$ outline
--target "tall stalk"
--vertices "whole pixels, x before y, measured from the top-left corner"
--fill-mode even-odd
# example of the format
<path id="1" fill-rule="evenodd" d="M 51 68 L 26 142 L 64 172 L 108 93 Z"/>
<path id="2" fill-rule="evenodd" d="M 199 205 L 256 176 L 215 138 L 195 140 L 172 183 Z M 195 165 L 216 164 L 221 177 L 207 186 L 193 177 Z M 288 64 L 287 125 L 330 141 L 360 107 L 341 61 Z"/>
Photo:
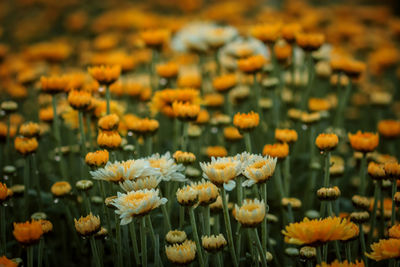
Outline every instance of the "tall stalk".
<path id="1" fill-rule="evenodd" d="M 202 249 L 202 247 L 200 243 L 199 237 L 196 224 L 194 212 L 194 208 L 193 207 L 189 207 L 188 209 L 189 213 L 190 221 L 193 233 L 194 238 L 196 245 L 199 263 L 199 264 L 201 267 L 205 266 L 204 261 Z"/>
<path id="2" fill-rule="evenodd" d="M 235 251 L 233 240 L 231 225 L 229 216 L 229 212 L 226 197 L 226 192 L 224 188 L 225 187 L 221 187 L 221 195 L 223 206 L 224 218 L 227 236 L 228 236 L 228 244 L 231 256 L 233 263 L 234 266 L 237 267 L 239 266 Z"/>

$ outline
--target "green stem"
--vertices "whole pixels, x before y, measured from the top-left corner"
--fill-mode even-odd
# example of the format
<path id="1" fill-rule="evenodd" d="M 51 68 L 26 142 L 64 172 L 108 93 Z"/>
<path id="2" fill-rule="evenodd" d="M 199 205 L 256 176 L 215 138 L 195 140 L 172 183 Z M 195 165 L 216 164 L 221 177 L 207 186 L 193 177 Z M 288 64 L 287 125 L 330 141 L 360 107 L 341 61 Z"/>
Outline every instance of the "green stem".
<path id="1" fill-rule="evenodd" d="M 321 250 L 321 246 L 317 246 L 316 248 L 317 256 L 316 254 L 317 258 L 317 263 L 320 264 L 322 263 Z"/>
<path id="2" fill-rule="evenodd" d="M 205 222 L 205 235 L 209 236 L 211 232 L 210 223 L 210 209 L 209 205 L 205 205 L 207 206 L 203 207 L 204 218 Z"/>
<path id="3" fill-rule="evenodd" d="M 285 188 L 285 192 L 287 196 L 290 196 L 290 188 L 291 182 L 290 165 L 290 155 L 286 155 L 288 156 L 283 160 L 284 170 L 283 169 L 284 174 L 284 178 L 285 184 L 284 182 Z"/>
<path id="4" fill-rule="evenodd" d="M 284 188 L 283 186 L 282 179 L 281 170 L 279 165 L 277 165 L 275 171 L 275 178 L 276 184 L 278 188 L 278 191 L 279 195 L 281 201 L 285 196 Z"/>
<path id="5" fill-rule="evenodd" d="M 163 220 L 167 228 L 167 231 L 170 231 L 172 229 L 169 216 L 167 209 L 167 205 L 161 205 L 161 208 L 164 219 Z"/>
<path id="6" fill-rule="evenodd" d="M 141 262 L 143 267 L 147 267 L 147 249 L 146 230 L 145 217 L 142 217 L 140 220 L 140 231 L 141 249 Z"/>
<path id="7" fill-rule="evenodd" d="M 322 247 L 322 252 L 323 262 L 327 262 L 328 254 L 328 243 L 325 243 Z"/>
<path id="8" fill-rule="evenodd" d="M 93 150 L 92 136 L 91 129 L 91 115 L 88 111 L 85 115 L 86 119 L 87 136 L 87 138 L 88 142 L 89 140 L 89 146 L 90 150 Z"/>
<path id="9" fill-rule="evenodd" d="M 368 262 L 365 254 L 366 252 L 366 247 L 364 235 L 363 226 L 362 224 L 359 224 L 359 240 L 361 244 L 362 253 L 362 257 L 364 261 L 366 267 L 368 267 Z"/>
<path id="10" fill-rule="evenodd" d="M 330 185 L 330 157 L 331 153 L 328 151 L 326 152 L 325 153 L 325 160 L 324 181 L 324 185 L 325 187 L 329 187 Z"/>
<path id="11" fill-rule="evenodd" d="M 391 194 L 392 200 L 392 207 L 391 222 L 391 226 L 393 226 L 395 225 L 396 215 L 395 206 L 396 208 L 394 196 L 397 191 L 397 181 L 398 180 L 394 179 L 390 182 L 392 182 L 392 196 Z"/>
<path id="12" fill-rule="evenodd" d="M 365 196 L 366 190 L 366 177 L 367 164 L 367 160 L 366 153 L 362 153 L 361 163 L 360 170 L 360 184 L 359 193 L 361 196 Z"/>
<path id="13" fill-rule="evenodd" d="M 247 152 L 252 153 L 251 139 L 250 132 L 245 132 L 244 134 L 245 144 Z"/>
<path id="14" fill-rule="evenodd" d="M 337 241 L 334 241 L 334 242 L 336 257 L 339 261 L 340 262 L 342 261 L 340 252 L 339 241 L 335 240 Z"/>
<path id="15" fill-rule="evenodd" d="M 63 179 L 67 178 L 67 174 L 65 165 L 61 151 L 61 142 L 60 127 L 57 112 L 57 104 L 55 95 L 53 95 L 52 98 L 53 118 L 53 127 L 54 137 L 56 141 L 56 153 L 59 158 L 59 163 L 61 175 Z"/>
<path id="16" fill-rule="evenodd" d="M 11 141 L 10 131 L 11 123 L 11 115 L 8 115 L 7 118 L 7 128 L 6 141 L 6 145 L 5 154 L 6 164 L 9 164 L 11 160 L 11 149 L 10 145 Z"/>
<path id="17" fill-rule="evenodd" d="M 31 245 L 27 247 L 27 266 L 29 267 L 33 267 L 34 255 L 34 247 L 35 246 Z"/>
<path id="18" fill-rule="evenodd" d="M 226 230 L 228 238 L 228 244 L 232 260 L 235 267 L 238 267 L 238 263 L 236 255 L 233 241 L 231 225 L 229 215 L 228 204 L 227 206 L 226 192 L 224 188 L 225 187 L 221 187 L 221 195 L 223 206 L 224 218 Z"/>
<path id="19" fill-rule="evenodd" d="M 42 267 L 43 258 L 44 244 L 45 243 L 44 238 L 41 238 L 39 242 L 38 251 L 38 267 Z"/>
<path id="20" fill-rule="evenodd" d="M 379 199 L 380 192 L 379 185 L 379 181 L 376 181 L 374 187 L 374 201 L 373 208 L 371 216 L 371 227 L 368 236 L 368 243 L 370 244 L 372 243 L 373 235 L 372 235 L 375 229 L 376 223 L 377 204 Z"/>
<path id="21" fill-rule="evenodd" d="M 253 227 L 255 228 L 252 228 L 254 236 L 254 239 L 256 243 L 256 247 L 257 247 L 260 258 L 261 258 L 262 266 L 265 267 L 267 266 L 266 255 L 266 250 L 264 250 L 262 246 L 258 235 L 257 228 Z"/>
<path id="22" fill-rule="evenodd" d="M 6 210 L 4 205 L 0 204 L 0 229 L 1 247 L 0 254 L 2 255 L 6 255 L 6 216 L 5 212 Z"/>
<path id="23" fill-rule="evenodd" d="M 345 116 L 344 111 L 345 109 L 352 90 L 352 83 L 350 79 L 346 87 L 344 94 L 342 94 L 339 100 L 339 105 L 335 116 L 334 123 L 334 127 L 337 128 L 341 128 L 343 127 L 344 117 Z M 338 74 L 338 87 L 340 87 L 340 78 L 341 74 Z"/>
<path id="24" fill-rule="evenodd" d="M 133 250 L 135 261 L 136 265 L 139 266 L 140 264 L 139 252 L 137 242 L 136 231 L 135 226 L 135 222 L 131 222 L 129 225 L 130 234 Z"/>
<path id="25" fill-rule="evenodd" d="M 151 156 L 152 152 L 152 137 L 150 136 L 148 136 L 144 138 L 144 140 L 146 148 L 146 154 L 147 156 Z"/>
<path id="26" fill-rule="evenodd" d="M 265 215 L 261 226 L 262 244 L 262 248 L 265 253 L 267 250 L 267 234 L 268 236 L 267 229 L 267 219 Z M 264 201 L 265 205 L 265 207 L 268 207 L 267 200 L 267 182 L 264 182 L 261 186 L 262 197 Z"/>
<path id="27" fill-rule="evenodd" d="M 195 220 L 194 209 L 193 207 L 189 207 L 189 211 L 190 221 L 193 233 L 194 239 L 196 244 L 198 256 L 199 264 L 201 267 L 205 266 L 204 263 L 202 248 L 201 244 L 200 243 L 199 236 L 197 230 L 196 222 Z"/>
<path id="28" fill-rule="evenodd" d="M 183 206 L 179 206 L 179 229 L 182 229 L 184 227 L 185 219 L 185 210 Z"/>
<path id="29" fill-rule="evenodd" d="M 156 266 L 161 266 L 162 264 L 159 252 L 159 249 L 155 249 L 159 246 L 158 236 L 156 236 L 156 235 L 153 228 L 150 215 L 149 214 L 145 216 L 147 221 L 146 224 L 150 232 L 152 238 L 154 249 L 155 261 Z"/>
<path id="30" fill-rule="evenodd" d="M 122 245 L 121 230 L 120 220 L 115 213 L 116 231 L 117 249 L 118 260 L 117 261 L 117 266 L 122 267 L 123 265 Z"/>
<path id="31" fill-rule="evenodd" d="M 30 162 L 28 157 L 25 157 L 24 176 L 24 183 L 25 187 L 24 196 L 24 212 L 26 216 L 29 214 L 29 199 L 30 181 Z"/>
<path id="32" fill-rule="evenodd" d="M 81 140 L 81 154 L 83 158 L 85 157 L 87 153 L 86 144 L 86 137 L 84 127 L 83 115 L 83 111 L 78 111 L 79 117 L 79 125 Z"/>
<path id="33" fill-rule="evenodd" d="M 313 85 L 314 71 L 314 66 L 312 57 L 311 53 L 306 53 L 308 77 L 308 83 L 306 89 L 305 89 L 302 97 L 301 108 L 302 110 L 306 110 L 308 102 L 308 99 L 311 93 Z"/>
<path id="34" fill-rule="evenodd" d="M 258 83 L 257 76 L 257 74 L 254 74 L 253 77 L 253 90 L 254 96 L 253 94 L 254 100 L 254 105 L 256 109 L 256 111 L 261 117 L 262 113 L 261 108 L 259 104 L 259 100 L 261 96 L 260 91 L 260 87 Z"/>
<path id="35" fill-rule="evenodd" d="M 383 185 L 383 181 L 380 181 L 380 208 L 380 225 L 379 236 L 382 237 L 384 236 L 385 226 L 384 209 L 384 204 L 383 206 L 384 200 Z"/>
<path id="36" fill-rule="evenodd" d="M 351 245 L 350 241 L 347 241 L 345 244 L 345 248 L 346 258 L 348 262 L 351 262 L 352 261 L 351 252 Z"/>
<path id="37" fill-rule="evenodd" d="M 103 212 L 106 218 L 106 221 L 107 225 L 111 238 L 111 246 L 113 258 L 114 262 L 117 262 L 118 260 L 116 257 L 115 244 L 114 240 L 114 236 L 112 233 L 112 228 L 110 215 L 105 205 L 102 205 L 103 209 Z M 105 181 L 99 181 L 100 183 L 100 189 L 103 200 L 104 201 L 106 197 L 105 193 L 104 186 Z"/>
<path id="38" fill-rule="evenodd" d="M 39 210 L 43 210 L 42 195 L 41 196 L 40 184 L 39 171 L 36 159 L 36 157 L 35 153 L 32 153 L 31 156 L 31 165 L 33 176 L 33 178 L 37 194 L 37 198 L 38 202 Z"/>
<path id="39" fill-rule="evenodd" d="M 91 236 L 90 237 L 90 243 L 92 251 L 93 261 L 95 262 L 95 266 L 97 267 L 101 267 L 100 256 L 99 258 L 96 242 L 93 235 Z"/>
<path id="40" fill-rule="evenodd" d="M 188 141 L 188 131 L 189 123 L 187 122 L 183 122 L 183 133 L 181 139 L 182 143 L 181 141 L 181 147 L 182 151 L 187 151 Z"/>
<path id="41" fill-rule="evenodd" d="M 109 86 L 107 85 L 105 86 L 106 92 L 106 113 L 108 116 L 111 112 L 110 111 L 110 99 L 111 99 Z"/>

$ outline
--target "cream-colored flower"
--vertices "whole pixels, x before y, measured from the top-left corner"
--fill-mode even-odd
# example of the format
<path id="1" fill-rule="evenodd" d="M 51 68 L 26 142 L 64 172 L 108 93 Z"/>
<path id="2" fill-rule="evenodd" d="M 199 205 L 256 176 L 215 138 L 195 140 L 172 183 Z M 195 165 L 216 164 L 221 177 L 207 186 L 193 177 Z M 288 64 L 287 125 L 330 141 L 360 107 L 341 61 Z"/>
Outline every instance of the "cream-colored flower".
<path id="1" fill-rule="evenodd" d="M 177 190 L 176 195 L 179 204 L 186 206 L 190 206 L 194 205 L 197 201 L 198 197 L 198 191 L 192 187 L 188 185 L 184 187 Z"/>
<path id="2" fill-rule="evenodd" d="M 244 200 L 244 201 L 241 207 L 235 204 L 234 216 L 237 221 L 241 223 L 244 227 L 253 227 L 257 225 L 262 222 L 264 218 L 266 213 L 266 209 L 264 201 L 261 201 L 257 199 L 253 199 L 255 200 Z"/>
<path id="3" fill-rule="evenodd" d="M 89 236 L 99 231 L 101 226 L 100 223 L 100 218 L 99 216 L 95 216 L 91 213 L 85 217 L 80 217 L 79 220 L 74 219 L 75 226 L 76 230 L 80 235 L 85 236 Z"/>
<path id="4" fill-rule="evenodd" d="M 168 152 L 163 155 L 157 154 L 153 154 L 152 156 L 145 158 L 150 164 L 151 167 L 156 168 L 160 170 L 161 174 L 160 176 L 162 180 L 167 181 L 171 181 L 169 180 L 175 181 L 182 182 L 186 181 L 185 175 L 181 173 L 184 171 L 184 166 L 181 164 L 176 164 L 173 158 L 171 157 L 170 152 Z"/>
<path id="5" fill-rule="evenodd" d="M 217 158 L 212 157 L 211 162 L 207 163 L 200 163 L 200 167 L 202 168 L 203 172 L 203 177 L 209 180 L 218 186 L 224 186 L 225 189 L 229 191 L 233 189 L 236 184 L 234 180 L 241 172 L 241 168 L 242 164 L 239 160 L 232 158 L 221 157 L 216 159 Z"/>
<path id="6" fill-rule="evenodd" d="M 141 190 L 146 189 L 154 189 L 158 186 L 162 179 L 157 176 L 150 176 L 148 177 L 140 177 L 134 180 L 126 180 L 122 182 L 119 183 L 120 187 L 126 192 Z"/>
<path id="7" fill-rule="evenodd" d="M 247 180 L 242 183 L 242 186 L 251 186 L 256 183 L 262 183 L 268 180 L 273 175 L 277 162 L 277 158 L 273 158 L 269 156 L 253 155 L 244 165 L 243 175 L 248 178 Z"/>
<path id="8" fill-rule="evenodd" d="M 216 252 L 220 250 L 227 245 L 227 241 L 226 240 L 222 234 L 218 234 L 220 235 L 202 236 L 202 245 L 205 250 L 209 252 Z"/>
<path id="9" fill-rule="evenodd" d="M 196 256 L 196 246 L 194 241 L 190 240 L 186 240 L 181 244 L 174 244 L 169 246 L 165 246 L 166 254 L 167 258 L 173 263 L 178 264 L 188 264 L 194 260 Z"/>
<path id="10" fill-rule="evenodd" d="M 148 213 L 152 210 L 164 204 L 168 201 L 166 198 L 160 198 L 158 190 L 151 189 L 151 190 L 143 189 L 145 190 L 132 191 L 125 194 L 118 192 L 116 198 L 112 200 L 112 204 L 118 209 L 114 212 L 119 215 L 120 215 L 121 225 L 125 225 L 131 222 L 133 217 L 144 215 Z"/>
<path id="11" fill-rule="evenodd" d="M 187 238 L 187 236 L 185 232 L 184 231 L 176 230 L 170 230 L 166 235 L 165 240 L 170 244 L 183 243 Z"/>
<path id="12" fill-rule="evenodd" d="M 219 194 L 218 188 L 212 183 L 208 181 L 203 180 L 196 183 L 192 183 L 191 185 L 194 189 L 198 191 L 198 200 L 200 205 L 207 205 L 215 201 L 217 198 Z"/>

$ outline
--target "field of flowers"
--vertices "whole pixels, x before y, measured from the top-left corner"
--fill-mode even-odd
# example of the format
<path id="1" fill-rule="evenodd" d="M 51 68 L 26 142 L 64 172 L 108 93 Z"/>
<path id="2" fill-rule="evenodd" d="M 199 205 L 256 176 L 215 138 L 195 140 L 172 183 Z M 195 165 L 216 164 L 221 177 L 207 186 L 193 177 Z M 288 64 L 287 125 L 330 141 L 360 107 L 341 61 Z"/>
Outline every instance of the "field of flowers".
<path id="1" fill-rule="evenodd" d="M 368 4 L 329 1 L 321 6 L 301 0 L 274 1 L 246 0 L 241 1 L 171 0 L 130 1 L 126 0 L 84 1 L 74 0 L 0 0 L 0 176 L 0 266 L 58 267 L 81 266 L 94 267 L 121 266 L 332 266 L 400 266 L 400 163 L 400 17 L 395 16 L 394 1 L 372 1 Z"/>

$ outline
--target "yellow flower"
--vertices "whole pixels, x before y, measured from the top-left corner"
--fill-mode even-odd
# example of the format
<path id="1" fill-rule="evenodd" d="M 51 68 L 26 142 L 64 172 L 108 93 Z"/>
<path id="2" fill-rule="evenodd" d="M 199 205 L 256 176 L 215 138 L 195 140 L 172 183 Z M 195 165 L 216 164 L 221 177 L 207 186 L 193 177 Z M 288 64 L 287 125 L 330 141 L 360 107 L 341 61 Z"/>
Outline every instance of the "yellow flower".
<path id="1" fill-rule="evenodd" d="M 118 127 L 119 121 L 119 117 L 115 114 L 110 114 L 104 116 L 99 119 L 98 124 L 99 128 L 104 131 L 112 131 L 117 129 Z"/>
<path id="2" fill-rule="evenodd" d="M 196 161 L 196 157 L 193 153 L 189 152 L 177 151 L 173 154 L 173 157 L 177 163 L 189 164 L 194 162 Z"/>
<path id="3" fill-rule="evenodd" d="M 387 138 L 395 138 L 400 136 L 400 121 L 394 120 L 380 120 L 378 124 L 378 130 L 379 134 Z"/>
<path id="4" fill-rule="evenodd" d="M 178 203 L 184 206 L 192 206 L 197 202 L 198 198 L 198 191 L 194 188 L 188 185 L 184 187 L 177 190 L 176 195 Z"/>
<path id="5" fill-rule="evenodd" d="M 326 151 L 328 151 L 334 149 L 337 145 L 339 141 L 338 137 L 336 134 L 330 133 L 323 133 L 318 135 L 315 141 L 316 146 L 321 150 Z"/>
<path id="6" fill-rule="evenodd" d="M 65 181 L 61 181 L 53 184 L 51 188 L 51 191 L 53 195 L 59 197 L 64 196 L 68 194 L 69 194 L 72 189 L 71 185 L 67 182 Z"/>
<path id="7" fill-rule="evenodd" d="M 239 113 L 235 114 L 233 121 L 233 124 L 238 128 L 241 130 L 246 131 L 252 130 L 253 129 L 259 125 L 259 114 L 252 111 L 248 113 Z"/>
<path id="8" fill-rule="evenodd" d="M 169 246 L 165 246 L 165 249 L 168 260 L 175 264 L 186 265 L 190 263 L 195 259 L 196 255 L 196 247 L 195 242 L 194 242 L 190 240 L 185 240 L 183 243 L 179 244 L 174 244 Z"/>
<path id="9" fill-rule="evenodd" d="M 89 107 L 92 102 L 92 100 L 91 93 L 87 91 L 81 90 L 71 90 L 68 95 L 68 101 L 72 108 L 79 110 L 84 110 Z"/>
<path id="10" fill-rule="evenodd" d="M 217 92 L 227 92 L 237 84 L 237 78 L 235 74 L 225 74 L 218 77 L 214 78 L 213 82 L 213 86 Z"/>
<path id="11" fill-rule="evenodd" d="M 365 265 L 363 261 L 358 261 L 357 259 L 355 263 L 349 262 L 346 260 L 342 262 L 339 262 L 337 259 L 329 264 L 322 262 L 321 264 L 317 264 L 317 267 L 364 267 Z"/>
<path id="12" fill-rule="evenodd" d="M 267 62 L 263 55 L 254 55 L 256 56 L 251 56 L 247 58 L 243 59 L 239 59 L 237 63 L 238 64 L 238 68 L 245 73 L 252 74 L 253 74 L 261 70 L 265 63 Z"/>
<path id="13" fill-rule="evenodd" d="M 208 157 L 224 157 L 228 155 L 226 148 L 221 146 L 210 146 L 206 148 L 206 153 Z"/>
<path id="14" fill-rule="evenodd" d="M 26 155 L 32 153 L 36 151 L 38 147 L 38 143 L 36 138 L 35 137 L 31 138 L 23 137 L 16 137 L 14 141 L 14 145 L 16 150 L 23 155 Z"/>
<path id="15" fill-rule="evenodd" d="M 99 133 L 97 139 L 97 144 L 101 147 L 110 148 L 112 148 L 110 149 L 119 147 L 122 141 L 121 137 L 117 131 L 99 131 Z"/>
<path id="16" fill-rule="evenodd" d="M 122 182 L 119 183 L 120 187 L 126 192 L 148 189 L 148 190 L 157 188 L 157 187 L 161 181 L 161 178 L 154 176 L 149 176 L 147 177 L 140 177 L 134 180 L 126 180 Z"/>
<path id="17" fill-rule="evenodd" d="M 18 267 L 18 264 L 15 262 L 9 259 L 5 256 L 1 256 L 3 257 L 0 257 L 0 266 L 5 267 Z"/>
<path id="18" fill-rule="evenodd" d="M 40 127 L 39 124 L 32 122 L 26 122 L 20 126 L 19 133 L 25 137 L 31 138 L 29 137 L 35 137 L 39 136 L 40 131 Z"/>
<path id="19" fill-rule="evenodd" d="M 207 205 L 215 201 L 219 195 L 219 193 L 218 189 L 213 183 L 203 180 L 196 183 L 191 183 L 191 187 L 197 190 L 198 197 L 198 201 L 200 205 Z"/>
<path id="20" fill-rule="evenodd" d="M 378 146 L 379 142 L 379 138 L 378 134 L 367 132 L 361 133 L 363 132 L 359 131 L 355 134 L 353 134 L 349 133 L 348 136 L 351 146 L 354 150 L 365 153 L 374 151 L 377 146 Z"/>
<path id="21" fill-rule="evenodd" d="M 269 156 L 263 157 L 259 155 L 254 155 L 245 162 L 245 166 L 243 171 L 243 175 L 249 179 L 243 182 L 242 186 L 251 186 L 256 183 L 261 183 L 265 182 L 272 177 L 276 166 L 277 158 L 273 158 Z"/>
<path id="22" fill-rule="evenodd" d="M 308 218 L 304 218 L 303 222 L 292 223 L 285 228 L 282 232 L 285 236 L 285 242 L 291 244 L 302 245 L 306 245 L 322 243 L 338 240 L 345 241 L 353 238 L 359 234 L 359 230 L 357 226 L 353 223 L 348 221 L 348 220 L 337 217 L 327 217 L 329 218 L 321 219 L 309 220 Z"/>
<path id="23" fill-rule="evenodd" d="M 192 104 L 188 102 L 179 102 L 175 101 L 172 105 L 172 109 L 175 117 L 182 120 L 187 121 L 195 121 L 200 111 L 200 105 L 196 104 Z"/>
<path id="24" fill-rule="evenodd" d="M 222 234 L 218 234 L 220 235 L 203 236 L 201 237 L 202 245 L 205 250 L 209 252 L 216 252 L 221 250 L 227 245 L 227 241 L 226 240 Z"/>
<path id="25" fill-rule="evenodd" d="M 7 187 L 5 183 L 1 183 L 0 181 L 0 206 L 1 204 L 1 203 L 8 199 L 9 197 L 13 195 L 13 192 L 9 189 Z"/>
<path id="26" fill-rule="evenodd" d="M 211 162 L 207 163 L 200 163 L 200 166 L 203 172 L 203 177 L 209 180 L 213 183 L 218 186 L 224 186 L 225 189 L 229 191 L 233 189 L 236 185 L 234 179 L 241 173 L 241 169 L 242 163 L 238 160 L 231 158 L 217 158 L 212 157 Z"/>
<path id="27" fill-rule="evenodd" d="M 285 143 L 289 143 L 289 144 L 297 141 L 298 137 L 296 130 L 288 129 L 280 129 L 276 128 L 275 131 L 275 139 L 280 142 Z"/>
<path id="28" fill-rule="evenodd" d="M 263 155 L 268 155 L 275 158 L 282 159 L 286 157 L 289 153 L 289 147 L 287 143 L 277 143 L 275 144 L 266 144 L 263 149 Z"/>
<path id="29" fill-rule="evenodd" d="M 173 78 L 177 76 L 179 68 L 178 64 L 171 62 L 163 64 L 161 64 L 157 65 L 156 68 L 157 73 L 160 77 L 167 78 Z"/>
<path id="30" fill-rule="evenodd" d="M 389 237 L 392 238 L 400 239 L 400 224 L 396 224 L 398 225 L 393 225 L 393 226 L 389 228 Z"/>
<path id="31" fill-rule="evenodd" d="M 57 93 L 66 91 L 68 86 L 69 81 L 67 76 L 63 75 L 64 76 L 56 76 L 46 77 L 42 76 L 40 80 L 41 84 L 41 88 L 44 93 L 55 94 Z"/>
<path id="32" fill-rule="evenodd" d="M 263 220 L 266 214 L 266 209 L 264 201 L 260 201 L 257 199 L 253 199 L 255 200 L 244 200 L 241 207 L 239 209 L 239 205 L 235 205 L 234 214 L 235 219 L 243 225 L 241 226 L 248 227 L 254 227 L 261 223 Z"/>
<path id="33" fill-rule="evenodd" d="M 89 166 L 98 167 L 105 165 L 108 162 L 109 158 L 109 152 L 106 150 L 98 150 L 96 151 L 87 153 L 85 157 L 85 161 Z"/>
<path id="34" fill-rule="evenodd" d="M 121 67 L 118 65 L 107 66 L 101 65 L 102 66 L 90 67 L 89 66 L 88 71 L 93 78 L 98 82 L 103 85 L 110 85 L 116 81 L 119 77 L 121 72 Z"/>
<path id="35" fill-rule="evenodd" d="M 243 137 L 240 133 L 237 127 L 229 126 L 224 128 L 224 135 L 225 139 L 226 139 L 233 142 L 233 141 L 237 141 L 242 139 Z"/>
<path id="36" fill-rule="evenodd" d="M 400 239 L 395 239 L 392 238 L 388 239 L 383 239 L 379 240 L 379 242 L 371 244 L 372 253 L 366 253 L 366 256 L 376 261 L 378 261 L 388 259 L 395 259 L 400 257 Z"/>
<path id="37" fill-rule="evenodd" d="M 101 227 L 100 222 L 100 217 L 98 216 L 93 216 L 91 212 L 90 214 L 85 217 L 80 217 L 79 220 L 74 219 L 75 227 L 76 230 L 80 235 L 85 236 L 90 236 L 96 233 L 100 230 Z"/>
<path id="38" fill-rule="evenodd" d="M 176 243 L 180 244 L 184 242 L 187 238 L 187 236 L 185 232 L 184 231 L 176 230 L 170 230 L 166 235 L 165 240 L 170 244 L 176 244 Z"/>

